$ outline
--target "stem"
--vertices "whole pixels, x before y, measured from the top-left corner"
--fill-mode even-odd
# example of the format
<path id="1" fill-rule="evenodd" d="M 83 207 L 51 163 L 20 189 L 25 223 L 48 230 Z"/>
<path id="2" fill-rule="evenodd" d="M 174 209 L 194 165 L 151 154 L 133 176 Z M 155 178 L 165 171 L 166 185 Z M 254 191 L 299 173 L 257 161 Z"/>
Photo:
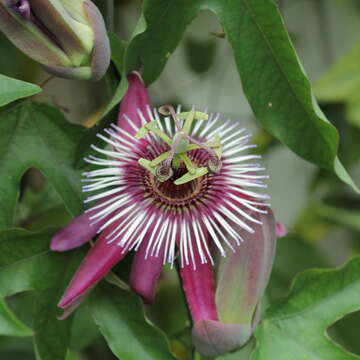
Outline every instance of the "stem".
<path id="1" fill-rule="evenodd" d="M 318 28 L 322 49 L 323 61 L 325 66 L 329 67 L 332 62 L 332 58 L 333 58 L 330 34 L 330 25 L 326 10 L 326 5 L 323 0 L 316 0 L 314 3 L 317 18 Z"/>
<path id="2" fill-rule="evenodd" d="M 114 0 L 106 0 L 106 21 L 108 28 L 109 31 L 113 32 L 114 30 Z"/>
<path id="3" fill-rule="evenodd" d="M 44 88 L 51 80 L 55 78 L 55 76 L 53 75 L 51 75 L 49 76 L 42 81 L 38 86 L 42 88 Z M 31 96 L 30 95 L 29 99 L 32 99 L 36 96 L 40 94 L 36 94 Z"/>
<path id="4" fill-rule="evenodd" d="M 52 79 L 54 79 L 55 76 L 53 75 L 51 75 L 49 76 L 38 85 L 42 88 L 46 86 Z"/>

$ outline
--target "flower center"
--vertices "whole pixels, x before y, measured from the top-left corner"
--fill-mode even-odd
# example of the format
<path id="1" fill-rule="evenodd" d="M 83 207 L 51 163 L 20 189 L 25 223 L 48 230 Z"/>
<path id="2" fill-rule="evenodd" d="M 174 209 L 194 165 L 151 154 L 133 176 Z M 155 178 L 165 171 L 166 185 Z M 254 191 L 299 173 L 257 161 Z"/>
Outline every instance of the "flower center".
<path id="1" fill-rule="evenodd" d="M 182 166 L 174 170 L 173 176 L 166 181 L 162 182 L 158 180 L 156 176 L 150 173 L 149 173 L 146 181 L 149 188 L 153 195 L 161 201 L 169 205 L 182 205 L 187 204 L 193 200 L 194 200 L 205 191 L 208 181 L 208 176 L 203 176 L 201 177 L 180 185 L 174 184 L 175 180 L 183 176 L 187 171 L 186 167 Z"/>
<path id="2" fill-rule="evenodd" d="M 213 142 L 202 142 L 190 135 L 191 128 L 194 120 L 208 120 L 208 115 L 194 110 L 183 113 L 176 113 L 173 107 L 169 105 L 160 107 L 159 112 L 164 115 L 171 115 L 175 123 L 176 132 L 172 139 L 161 129 L 157 125 L 155 121 L 148 122 L 138 130 L 135 136 L 138 140 L 152 133 L 159 137 L 169 148 L 169 150 L 161 153 L 155 159 L 149 160 L 145 158 L 139 158 L 138 163 L 156 177 L 159 182 L 166 182 L 170 179 L 173 179 L 175 185 L 182 185 L 204 176 L 209 173 L 219 173 L 222 166 L 221 156 L 222 152 L 220 139 L 217 133 Z M 195 149 L 200 149 L 208 155 L 208 162 L 199 167 L 193 163 L 189 154 Z M 174 176 L 174 170 L 183 165 L 188 170 L 183 172 L 181 176 Z M 180 119 L 184 119 L 183 126 Z"/>

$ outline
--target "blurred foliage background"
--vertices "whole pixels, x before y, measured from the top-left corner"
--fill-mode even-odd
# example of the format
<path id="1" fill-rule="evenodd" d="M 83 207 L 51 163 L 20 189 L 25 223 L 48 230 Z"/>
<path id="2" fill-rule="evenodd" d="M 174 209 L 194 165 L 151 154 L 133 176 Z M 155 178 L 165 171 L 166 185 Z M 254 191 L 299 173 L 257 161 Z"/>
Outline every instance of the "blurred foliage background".
<path id="1" fill-rule="evenodd" d="M 221 112 L 226 117 L 241 121 L 253 134 L 270 175 L 268 191 L 272 198 L 272 205 L 278 220 L 284 223 L 288 230 L 288 236 L 279 239 L 276 260 L 268 291 L 268 299 L 272 301 L 286 294 L 295 274 L 309 268 L 329 268 L 338 266 L 360 250 L 360 201 L 353 191 L 333 174 L 323 171 L 299 158 L 258 126 L 244 97 L 229 45 L 222 37 L 222 30 L 215 16 L 209 12 L 203 12 L 188 28 L 180 45 L 169 61 L 162 75 L 149 89 L 154 105 L 177 103 Z M 358 0 L 279 0 L 279 6 L 298 53 L 313 84 L 321 107 L 340 133 L 340 158 L 351 173 L 356 183 L 360 184 L 360 8 Z M 90 127 L 95 124 L 110 95 L 108 78 L 99 83 L 53 79 L 35 99 L 54 105 L 62 111 L 69 121 Z M 30 170 L 23 176 L 17 214 L 17 224 L 33 231 L 50 227 L 60 227 L 68 222 L 70 217 L 56 193 L 37 170 Z M 160 283 L 156 302 L 148 311 L 148 318 L 169 334 L 173 350 L 180 359 L 189 359 L 190 329 L 187 312 L 175 272 L 165 270 Z M 67 360 L 102 360 L 115 359 L 92 322 L 86 308 L 82 308 L 75 314 L 72 348 Z M 0 68 L 2 74 L 39 84 L 48 77 L 35 63 L 23 55 L 0 34 Z M 128 40 L 139 16 L 142 1 L 116 0 L 114 16 L 115 31 L 121 39 Z M 354 313 L 334 324 L 329 336 L 349 350 L 360 355 L 358 336 L 360 313 Z M 0 336 L 0 359 L 29 360 L 34 359 L 31 339 Z M 10 298 L 9 305 L 27 325 L 31 325 L 28 308 L 32 305 L 32 294 L 22 294 Z M 130 262 L 128 258 L 114 270 L 126 280 Z M 106 12 L 106 1 L 97 1 L 98 6 Z"/>

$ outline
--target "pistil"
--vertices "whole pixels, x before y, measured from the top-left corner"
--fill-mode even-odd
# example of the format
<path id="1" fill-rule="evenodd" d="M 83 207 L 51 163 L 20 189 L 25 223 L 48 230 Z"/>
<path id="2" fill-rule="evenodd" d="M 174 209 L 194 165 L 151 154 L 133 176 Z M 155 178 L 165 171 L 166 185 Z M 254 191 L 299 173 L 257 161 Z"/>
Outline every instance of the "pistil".
<path id="1" fill-rule="evenodd" d="M 159 182 L 164 182 L 173 177 L 174 173 L 173 169 L 177 169 L 183 162 L 188 172 L 173 182 L 178 185 L 188 182 L 205 175 L 209 172 L 214 173 L 219 173 L 222 167 L 221 156 L 222 153 L 220 140 L 218 136 L 211 142 L 204 143 L 196 139 L 189 135 L 194 120 L 208 120 L 207 114 L 193 110 L 186 112 L 177 114 L 171 105 L 165 105 L 159 108 L 159 113 L 166 116 L 170 115 L 175 122 L 176 132 L 172 139 L 156 126 L 154 121 L 146 124 L 140 129 L 136 135 L 138 139 L 145 137 L 151 131 L 168 145 L 170 146 L 170 150 L 163 153 L 151 161 L 147 160 L 143 158 L 139 159 L 139 164 L 155 175 Z M 209 156 L 207 167 L 197 168 L 187 154 L 189 152 L 197 149 L 201 149 L 206 152 Z M 183 127 L 181 127 L 180 118 L 185 120 Z"/>

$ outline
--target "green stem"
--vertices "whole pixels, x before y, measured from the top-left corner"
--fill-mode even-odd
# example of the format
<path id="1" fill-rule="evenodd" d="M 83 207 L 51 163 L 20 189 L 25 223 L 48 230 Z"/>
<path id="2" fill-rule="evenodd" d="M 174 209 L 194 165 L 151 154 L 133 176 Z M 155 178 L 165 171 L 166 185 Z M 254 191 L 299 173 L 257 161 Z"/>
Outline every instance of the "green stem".
<path id="1" fill-rule="evenodd" d="M 106 21 L 108 28 L 109 31 L 114 32 L 114 0 L 106 0 Z"/>

